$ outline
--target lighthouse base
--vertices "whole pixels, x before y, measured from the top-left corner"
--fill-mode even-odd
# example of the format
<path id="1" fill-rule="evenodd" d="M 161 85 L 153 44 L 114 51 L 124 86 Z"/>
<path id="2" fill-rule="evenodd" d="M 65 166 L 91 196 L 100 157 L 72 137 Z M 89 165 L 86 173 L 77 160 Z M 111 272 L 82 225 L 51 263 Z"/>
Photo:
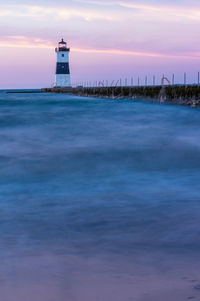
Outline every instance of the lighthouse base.
<path id="1" fill-rule="evenodd" d="M 55 87 L 59 87 L 63 88 L 67 87 L 71 87 L 71 84 L 70 75 L 62 74 L 56 74 Z"/>

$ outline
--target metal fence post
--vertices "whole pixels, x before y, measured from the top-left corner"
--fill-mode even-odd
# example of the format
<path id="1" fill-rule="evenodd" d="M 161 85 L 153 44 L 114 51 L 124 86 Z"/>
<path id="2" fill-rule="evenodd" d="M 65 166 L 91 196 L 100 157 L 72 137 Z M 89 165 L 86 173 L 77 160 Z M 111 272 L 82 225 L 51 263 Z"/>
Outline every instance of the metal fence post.
<path id="1" fill-rule="evenodd" d="M 155 86 L 155 76 L 153 76 L 153 86 Z"/>
<path id="2" fill-rule="evenodd" d="M 147 75 L 145 78 L 145 86 L 147 86 Z"/>

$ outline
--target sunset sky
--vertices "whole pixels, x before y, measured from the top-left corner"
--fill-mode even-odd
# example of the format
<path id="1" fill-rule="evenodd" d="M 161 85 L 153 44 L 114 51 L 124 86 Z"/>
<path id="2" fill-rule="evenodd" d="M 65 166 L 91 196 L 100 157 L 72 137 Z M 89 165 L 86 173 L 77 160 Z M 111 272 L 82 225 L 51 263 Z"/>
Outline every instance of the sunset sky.
<path id="1" fill-rule="evenodd" d="M 66 40 L 71 48 L 70 60 L 72 80 L 74 84 L 81 82 L 93 82 L 97 80 L 115 80 L 133 77 L 135 82 L 138 74 L 143 82 L 146 74 L 150 83 L 154 74 L 158 83 L 163 73 L 171 79 L 171 74 L 175 72 L 175 78 L 177 82 L 183 81 L 183 72 L 187 71 L 190 83 L 197 81 L 197 73 L 200 69 L 200 0 L 194 0 L 120 0 L 62 0 L 58 1 L 48 0 L 7 0 L 6 2 L 0 1 L 0 89 L 9 88 L 38 88 L 52 86 L 54 79 L 56 57 L 54 49 L 62 37 Z"/>

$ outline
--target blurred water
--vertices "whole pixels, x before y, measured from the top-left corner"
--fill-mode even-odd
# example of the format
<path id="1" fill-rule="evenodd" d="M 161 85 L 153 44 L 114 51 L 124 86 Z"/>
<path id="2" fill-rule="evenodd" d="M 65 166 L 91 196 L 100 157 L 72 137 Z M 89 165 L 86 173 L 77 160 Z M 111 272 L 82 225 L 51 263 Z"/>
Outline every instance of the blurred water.
<path id="1" fill-rule="evenodd" d="M 106 100 L 51 94 L 12 94 L 0 93 L 0 285 L 1 301 L 57 301 L 72 300 L 84 301 L 151 300 L 185 300 L 189 298 L 200 300 L 198 268 L 200 256 L 200 192 L 200 109 L 124 100 Z"/>

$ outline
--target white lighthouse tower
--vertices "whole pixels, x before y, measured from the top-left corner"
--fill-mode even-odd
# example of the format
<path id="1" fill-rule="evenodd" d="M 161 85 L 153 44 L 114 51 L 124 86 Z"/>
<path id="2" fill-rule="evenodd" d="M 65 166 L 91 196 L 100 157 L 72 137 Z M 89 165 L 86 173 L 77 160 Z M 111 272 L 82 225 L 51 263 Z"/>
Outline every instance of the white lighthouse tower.
<path id="1" fill-rule="evenodd" d="M 57 54 L 56 76 L 55 85 L 57 87 L 71 87 L 70 71 L 69 64 L 69 56 L 70 48 L 67 48 L 67 44 L 62 38 L 61 42 L 58 43 L 58 47 L 55 50 Z"/>

